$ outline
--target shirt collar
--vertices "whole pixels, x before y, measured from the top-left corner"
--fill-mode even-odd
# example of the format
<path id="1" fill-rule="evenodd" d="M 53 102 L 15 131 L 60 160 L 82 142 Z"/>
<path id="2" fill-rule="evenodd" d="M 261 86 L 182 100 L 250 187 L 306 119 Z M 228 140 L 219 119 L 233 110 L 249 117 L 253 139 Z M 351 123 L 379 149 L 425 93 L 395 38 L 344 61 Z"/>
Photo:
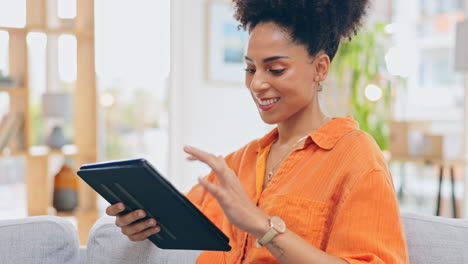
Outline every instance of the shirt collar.
<path id="1" fill-rule="evenodd" d="M 318 146 L 323 149 L 328 150 L 332 149 L 341 138 L 346 134 L 352 131 L 360 129 L 358 123 L 354 120 L 352 116 L 342 117 L 332 118 L 332 120 L 313 132 L 309 135 L 308 139 L 310 138 L 311 140 L 306 140 L 303 147 L 304 147 L 312 141 Z M 277 139 L 278 135 L 278 130 L 279 129 L 275 128 L 263 137 L 258 140 L 258 151 L 263 149 Z"/>

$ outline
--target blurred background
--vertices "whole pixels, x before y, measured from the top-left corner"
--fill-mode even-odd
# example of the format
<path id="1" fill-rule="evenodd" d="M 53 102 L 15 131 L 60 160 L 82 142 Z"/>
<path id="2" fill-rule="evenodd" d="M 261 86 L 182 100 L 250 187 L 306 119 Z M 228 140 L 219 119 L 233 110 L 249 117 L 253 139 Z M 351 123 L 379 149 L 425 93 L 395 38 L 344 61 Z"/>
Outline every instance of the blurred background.
<path id="1" fill-rule="evenodd" d="M 156 1 L 90 0 L 0 0 L 0 219 L 25 217 L 29 215 L 54 214 L 66 217 L 76 224 L 83 242 L 90 226 L 108 205 L 76 177 L 75 171 L 84 163 L 131 158 L 146 158 L 183 193 L 196 183 L 196 178 L 210 172 L 206 166 L 186 161 L 182 146 L 189 144 L 224 156 L 273 129 L 262 122 L 243 82 L 243 50 L 248 38 L 247 34 L 237 30 L 229 0 L 160 0 Z M 393 176 L 401 210 L 450 217 L 467 217 L 468 194 L 464 190 L 468 184 L 466 156 L 468 115 L 467 104 L 468 76 L 468 28 L 467 24 L 468 0 L 373 0 L 371 10 L 364 26 L 352 42 L 343 42 L 332 66 L 332 74 L 325 84 L 321 99 L 322 108 L 331 116 L 353 115 L 363 129 L 372 135 L 383 150 Z"/>

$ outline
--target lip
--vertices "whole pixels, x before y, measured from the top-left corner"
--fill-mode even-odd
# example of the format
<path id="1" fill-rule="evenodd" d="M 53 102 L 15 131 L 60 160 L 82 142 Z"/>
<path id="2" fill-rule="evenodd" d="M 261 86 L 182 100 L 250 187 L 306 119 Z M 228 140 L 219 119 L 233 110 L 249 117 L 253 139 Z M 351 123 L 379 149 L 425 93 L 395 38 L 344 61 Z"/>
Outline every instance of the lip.
<path id="1" fill-rule="evenodd" d="M 257 104 L 260 110 L 264 111 L 265 112 L 271 110 L 274 106 L 278 105 L 276 104 L 282 99 L 280 99 L 277 101 L 271 104 L 267 105 L 261 105 L 260 102 L 261 101 L 272 99 L 278 98 L 280 97 L 272 97 L 270 98 L 259 98 Z"/>

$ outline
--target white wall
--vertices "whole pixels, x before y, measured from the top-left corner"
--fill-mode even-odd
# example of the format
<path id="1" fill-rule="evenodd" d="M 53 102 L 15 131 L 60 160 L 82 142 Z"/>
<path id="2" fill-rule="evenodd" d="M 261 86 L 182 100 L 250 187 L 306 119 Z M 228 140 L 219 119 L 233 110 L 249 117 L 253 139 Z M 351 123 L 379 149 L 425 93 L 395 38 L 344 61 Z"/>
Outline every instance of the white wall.
<path id="1" fill-rule="evenodd" d="M 464 141 L 465 139 L 464 146 L 464 159 L 468 161 L 468 142 L 467 138 L 468 128 L 468 73 L 467 71 L 464 75 L 464 132 Z M 464 206 L 463 210 L 464 218 L 468 218 L 468 164 L 465 164 L 464 169 Z M 465 0 L 465 20 L 468 20 L 468 0 Z"/>
<path id="2" fill-rule="evenodd" d="M 182 191 L 186 191 L 196 182 L 196 178 L 209 172 L 208 167 L 198 162 L 188 162 L 182 149 L 184 145 L 189 144 L 213 153 L 225 155 L 238 149 L 253 139 L 261 136 L 267 132 L 270 128 L 262 122 L 246 88 L 242 80 L 235 84 L 213 84 L 206 81 L 205 76 L 205 68 L 207 64 L 206 33 L 207 23 L 206 18 L 207 0 L 171 0 L 171 58 L 170 101 L 170 141 L 169 148 L 170 156 L 169 173 L 168 178 Z"/>

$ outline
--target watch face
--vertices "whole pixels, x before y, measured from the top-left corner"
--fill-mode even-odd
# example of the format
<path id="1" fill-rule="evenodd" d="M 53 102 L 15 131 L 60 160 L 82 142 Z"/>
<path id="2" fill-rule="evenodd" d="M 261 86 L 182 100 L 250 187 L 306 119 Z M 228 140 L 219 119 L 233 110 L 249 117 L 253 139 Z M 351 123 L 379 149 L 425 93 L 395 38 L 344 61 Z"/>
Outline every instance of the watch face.
<path id="1" fill-rule="evenodd" d="M 277 216 L 273 216 L 272 218 L 271 216 L 271 222 L 272 228 L 274 228 L 277 232 L 281 233 L 285 232 L 286 228 L 286 224 L 284 222 L 281 218 Z"/>

